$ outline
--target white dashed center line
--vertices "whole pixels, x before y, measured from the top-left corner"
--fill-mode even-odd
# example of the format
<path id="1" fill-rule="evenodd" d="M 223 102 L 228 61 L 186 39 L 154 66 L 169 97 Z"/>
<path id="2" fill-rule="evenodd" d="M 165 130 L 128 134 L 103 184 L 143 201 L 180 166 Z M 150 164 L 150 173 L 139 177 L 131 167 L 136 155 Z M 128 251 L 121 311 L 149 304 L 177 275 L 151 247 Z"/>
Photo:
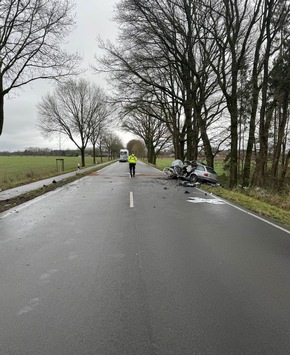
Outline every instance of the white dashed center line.
<path id="1" fill-rule="evenodd" d="M 134 201 L 133 192 L 130 192 L 130 208 L 134 208 Z"/>

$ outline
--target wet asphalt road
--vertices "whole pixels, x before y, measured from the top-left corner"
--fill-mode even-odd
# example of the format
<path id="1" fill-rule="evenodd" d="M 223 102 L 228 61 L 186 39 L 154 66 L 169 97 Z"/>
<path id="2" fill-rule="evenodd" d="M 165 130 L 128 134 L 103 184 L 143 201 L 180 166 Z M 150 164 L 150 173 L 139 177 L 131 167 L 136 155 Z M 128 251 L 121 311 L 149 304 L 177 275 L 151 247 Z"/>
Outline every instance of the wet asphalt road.
<path id="1" fill-rule="evenodd" d="M 290 354 L 290 231 L 267 223 L 195 188 L 184 188 L 175 181 L 167 181 L 156 169 L 137 163 L 137 178 L 129 179 L 127 163 L 116 163 L 100 171 L 0 215 L 0 354 L 18 355 L 50 354 L 138 355 L 145 354 Z"/>

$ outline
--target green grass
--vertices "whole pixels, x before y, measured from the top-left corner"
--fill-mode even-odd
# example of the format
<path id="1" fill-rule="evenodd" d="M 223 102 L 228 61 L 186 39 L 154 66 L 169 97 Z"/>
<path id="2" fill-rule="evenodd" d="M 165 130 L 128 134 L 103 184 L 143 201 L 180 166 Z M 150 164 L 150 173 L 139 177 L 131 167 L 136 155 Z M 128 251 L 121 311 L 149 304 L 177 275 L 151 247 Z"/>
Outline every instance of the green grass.
<path id="1" fill-rule="evenodd" d="M 170 167 L 172 163 L 174 160 L 174 158 L 157 158 L 156 163 L 156 168 L 162 170 L 166 167 Z"/>
<path id="2" fill-rule="evenodd" d="M 243 207 L 264 217 L 271 219 L 284 225 L 290 228 L 290 195 L 282 195 L 278 196 L 269 194 L 266 196 L 259 194 L 254 189 L 245 193 L 240 192 L 235 190 L 230 190 L 223 188 L 216 188 L 203 185 L 202 184 L 202 188 L 216 195 Z"/>
<path id="3" fill-rule="evenodd" d="M 0 156 L 0 189 L 4 190 L 10 188 L 31 182 L 54 176 L 60 174 L 72 171 L 77 169 L 78 164 L 81 164 L 81 157 L 67 157 L 23 156 Z M 93 166 L 93 158 L 87 156 L 85 162 L 87 167 Z M 64 159 L 64 171 L 62 171 L 61 161 L 57 164 L 56 159 Z M 100 163 L 100 158 L 96 160 Z"/>

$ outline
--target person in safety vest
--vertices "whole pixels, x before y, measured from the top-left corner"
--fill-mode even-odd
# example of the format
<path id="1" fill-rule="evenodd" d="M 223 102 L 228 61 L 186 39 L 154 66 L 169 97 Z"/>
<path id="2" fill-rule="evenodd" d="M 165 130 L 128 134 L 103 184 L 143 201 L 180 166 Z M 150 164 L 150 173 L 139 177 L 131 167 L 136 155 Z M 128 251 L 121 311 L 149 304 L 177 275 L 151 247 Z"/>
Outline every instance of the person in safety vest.
<path id="1" fill-rule="evenodd" d="M 135 170 L 137 159 L 137 157 L 132 153 L 133 154 L 129 155 L 128 159 L 129 165 L 130 177 L 135 177 Z"/>

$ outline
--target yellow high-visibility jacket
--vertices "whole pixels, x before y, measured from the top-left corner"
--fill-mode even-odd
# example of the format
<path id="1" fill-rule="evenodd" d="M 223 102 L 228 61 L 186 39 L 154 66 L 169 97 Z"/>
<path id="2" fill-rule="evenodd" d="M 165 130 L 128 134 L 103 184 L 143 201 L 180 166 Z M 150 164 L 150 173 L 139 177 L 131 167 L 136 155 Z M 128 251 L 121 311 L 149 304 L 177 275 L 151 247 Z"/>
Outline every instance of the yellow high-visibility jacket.
<path id="1" fill-rule="evenodd" d="M 136 163 L 137 161 L 137 157 L 133 154 L 131 154 L 128 158 L 128 162 L 131 163 Z"/>

